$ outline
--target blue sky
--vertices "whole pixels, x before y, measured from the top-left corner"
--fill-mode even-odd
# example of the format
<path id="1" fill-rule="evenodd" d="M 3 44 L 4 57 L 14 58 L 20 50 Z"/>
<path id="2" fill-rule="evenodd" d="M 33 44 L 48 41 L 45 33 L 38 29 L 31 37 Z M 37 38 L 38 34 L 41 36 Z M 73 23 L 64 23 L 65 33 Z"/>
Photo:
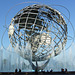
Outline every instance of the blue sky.
<path id="1" fill-rule="evenodd" d="M 47 5 L 54 5 L 52 4 L 58 5 L 62 5 L 67 8 L 70 12 L 70 21 L 72 22 L 74 29 L 75 27 L 74 28 L 75 24 L 74 26 L 75 22 L 75 0 L 1 0 L 0 3 L 0 41 L 1 43 L 1 39 L 3 34 L 5 30 L 5 28 L 3 27 L 5 24 L 5 17 L 10 8 L 14 6 L 19 3 L 26 2 L 30 1 L 37 2 Z M 30 5 L 31 3 L 27 4 L 23 4 L 16 7 L 12 9 L 9 13 L 7 17 L 7 24 L 9 25 L 10 22 L 12 17 L 21 9 L 27 5 Z M 8 36 L 6 33 L 5 36 L 3 40 L 3 42 L 7 47 L 8 45 Z M 59 9 L 63 10 L 61 11 L 65 13 L 66 12 L 68 12 L 63 9 L 64 8 L 56 7 L 57 9 L 61 8 Z M 68 18 L 68 13 L 66 13 L 66 15 Z M 1 44 L 0 42 L 0 46 L 1 48 Z"/>

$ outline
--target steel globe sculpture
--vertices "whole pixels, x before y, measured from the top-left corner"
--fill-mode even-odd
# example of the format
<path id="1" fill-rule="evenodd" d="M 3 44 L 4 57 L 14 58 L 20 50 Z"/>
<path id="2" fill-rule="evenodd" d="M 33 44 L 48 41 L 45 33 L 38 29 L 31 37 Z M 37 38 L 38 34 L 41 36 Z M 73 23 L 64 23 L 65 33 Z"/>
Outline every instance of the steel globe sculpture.
<path id="1" fill-rule="evenodd" d="M 22 51 L 22 47 L 24 47 L 25 50 L 28 45 L 32 53 L 32 61 L 43 61 L 48 60 L 53 56 L 54 56 L 58 55 L 65 46 L 67 41 L 67 25 L 63 17 L 60 13 L 60 12 L 48 6 L 44 5 L 35 4 L 35 5 L 28 6 L 19 11 L 12 19 L 10 24 L 9 27 L 9 31 L 8 33 L 10 41 L 14 49 L 18 43 L 19 47 L 19 50 Z M 26 55 L 25 53 L 24 58 L 28 60 L 29 60 L 27 56 Z M 47 61 L 45 65 L 44 66 L 49 62 Z"/>

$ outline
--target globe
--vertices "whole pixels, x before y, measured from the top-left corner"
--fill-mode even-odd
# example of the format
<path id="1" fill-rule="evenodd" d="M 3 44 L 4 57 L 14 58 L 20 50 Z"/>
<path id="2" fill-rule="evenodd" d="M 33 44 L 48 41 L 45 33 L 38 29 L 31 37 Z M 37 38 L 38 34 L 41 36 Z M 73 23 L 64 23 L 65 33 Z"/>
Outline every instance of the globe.
<path id="1" fill-rule="evenodd" d="M 31 5 L 26 7 L 22 9 L 13 17 L 9 26 L 9 30 L 8 33 L 10 41 L 10 44 L 11 42 L 13 48 L 15 48 L 18 43 L 19 47 L 19 50 L 22 51 L 22 47 L 24 47 L 25 50 L 28 46 L 29 47 L 32 53 L 32 61 L 42 61 L 50 59 L 52 56 L 56 56 L 62 51 L 66 44 L 67 40 L 67 25 L 63 17 L 60 12 L 55 9 L 51 8 L 51 7 L 46 5 L 34 4 L 35 5 Z M 26 55 L 23 57 L 26 59 L 28 59 Z"/>

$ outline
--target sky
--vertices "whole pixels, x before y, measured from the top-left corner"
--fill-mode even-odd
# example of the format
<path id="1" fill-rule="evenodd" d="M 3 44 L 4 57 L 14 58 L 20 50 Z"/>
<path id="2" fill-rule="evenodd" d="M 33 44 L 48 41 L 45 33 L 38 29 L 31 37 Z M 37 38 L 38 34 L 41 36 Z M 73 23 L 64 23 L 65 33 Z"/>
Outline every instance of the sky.
<path id="1" fill-rule="evenodd" d="M 4 32 L 5 30 L 5 16 L 6 18 L 6 25 L 8 26 L 10 24 L 11 20 L 14 16 L 14 14 L 15 16 L 17 12 L 23 8 L 28 5 L 30 5 L 34 2 L 39 2 L 39 4 L 52 5 L 61 5 L 65 7 L 69 10 L 70 14 L 70 20 L 73 26 L 74 29 L 75 27 L 74 23 L 75 25 L 74 21 L 75 23 L 75 1 L 73 0 L 1 0 L 0 2 L 0 42 L 1 42 L 2 39 L 4 39 L 3 40 L 4 45 L 8 46 L 9 41 L 8 43 L 8 35 L 6 32 L 5 34 L 3 38 L 2 38 Z M 67 11 L 63 8 L 58 6 L 54 7 L 57 8 L 57 9 L 62 11 L 68 18 L 69 16 L 69 15 Z M 73 33 L 72 28 L 71 30 L 69 25 L 67 26 L 69 27 L 68 30 L 71 34 L 70 35 L 74 34 Z M 15 6 L 20 3 L 22 3 L 24 4 L 18 5 L 19 6 Z M 23 3 L 23 2 L 33 2 L 31 3 Z M 1 47 L 2 44 L 0 43 L 0 47 Z M 15 8 L 12 8 L 13 7 Z"/>
<path id="2" fill-rule="evenodd" d="M 75 25 L 74 21 L 75 23 L 74 19 L 75 21 L 75 1 L 73 0 L 1 0 L 0 3 L 0 41 L 1 43 L 2 36 L 5 30 L 4 25 L 5 27 L 5 16 L 6 18 L 6 25 L 9 25 L 11 21 L 11 18 L 15 16 L 13 15 L 16 15 L 17 12 L 23 8 L 28 5 L 30 5 L 34 2 L 39 2 L 40 4 L 51 5 L 61 5 L 65 7 L 69 10 L 70 14 L 70 20 L 74 28 L 75 28 L 74 25 L 75 27 L 74 23 Z M 61 8 L 57 6 L 56 7 L 58 10 L 60 10 L 58 9 L 63 10 L 61 11 L 65 14 L 66 12 L 66 16 L 69 17 L 67 11 L 63 8 L 61 6 Z M 8 37 L 8 34 L 3 35 L 5 36 L 3 40 L 3 43 L 5 43 L 5 45 L 9 45 L 6 43 L 8 43 L 8 39 L 7 41 Z M 31 3 L 26 3 L 16 6 L 16 5 L 20 3 L 22 3 L 23 2 L 33 2 Z M 1 48 L 1 44 L 0 42 L 0 46 Z M 15 6 L 14 8 L 11 7 Z"/>
<path id="3" fill-rule="evenodd" d="M 7 25 L 9 25 L 11 21 L 11 18 L 21 9 L 27 5 L 31 5 L 32 3 L 23 4 L 19 5 L 12 9 L 9 13 L 8 12 L 9 10 L 10 9 L 17 4 L 24 2 L 30 2 L 28 1 L 35 2 L 39 2 L 40 4 L 51 5 L 61 5 L 67 8 L 70 12 L 70 20 L 72 24 L 74 29 L 75 29 L 75 0 L 1 0 L 0 3 L 0 48 L 2 44 L 1 43 L 2 37 L 4 33 L 5 29 L 5 16 L 7 16 L 6 21 L 7 21 Z M 3 41 L 3 43 L 7 48 L 9 43 L 8 39 L 8 35 L 7 32 L 4 36 Z M 56 7 L 58 9 L 62 10 L 62 12 L 64 12 L 68 18 L 68 13 L 67 12 L 64 8 Z M 72 28 L 71 30 L 69 26 L 69 32 L 71 32 L 70 35 L 73 34 Z M 75 46 L 73 49 L 74 51 Z M 73 44 L 72 48 L 74 46 Z M 8 13 L 8 15 L 6 14 Z M 74 43 L 75 45 L 75 42 Z"/>

